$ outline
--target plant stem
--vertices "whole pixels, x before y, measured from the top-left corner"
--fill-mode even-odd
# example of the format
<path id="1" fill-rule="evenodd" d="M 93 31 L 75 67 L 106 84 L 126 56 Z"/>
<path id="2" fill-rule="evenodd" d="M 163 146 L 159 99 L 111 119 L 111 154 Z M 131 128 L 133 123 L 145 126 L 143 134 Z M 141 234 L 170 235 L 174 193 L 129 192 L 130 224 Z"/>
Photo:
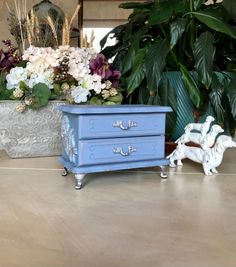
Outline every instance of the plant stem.
<path id="1" fill-rule="evenodd" d="M 193 12 L 193 0 L 190 0 L 190 11 Z"/>

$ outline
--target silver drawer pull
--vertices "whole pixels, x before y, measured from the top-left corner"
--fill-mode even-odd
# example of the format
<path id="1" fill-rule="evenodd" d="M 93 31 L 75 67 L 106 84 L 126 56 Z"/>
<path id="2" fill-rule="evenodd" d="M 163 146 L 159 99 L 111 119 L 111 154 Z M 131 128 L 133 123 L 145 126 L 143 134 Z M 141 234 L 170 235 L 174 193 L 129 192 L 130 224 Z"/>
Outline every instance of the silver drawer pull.
<path id="1" fill-rule="evenodd" d="M 132 154 L 132 153 L 137 151 L 137 149 L 131 146 L 128 146 L 128 152 L 124 152 L 122 147 L 113 148 L 113 152 L 116 153 L 117 153 L 123 156 L 128 156 Z"/>
<path id="2" fill-rule="evenodd" d="M 125 127 L 123 121 L 119 120 L 113 122 L 113 127 L 118 127 L 123 130 L 128 130 L 133 127 L 136 127 L 137 125 L 137 123 L 133 121 L 129 120 L 128 123 L 127 127 L 126 125 Z"/>

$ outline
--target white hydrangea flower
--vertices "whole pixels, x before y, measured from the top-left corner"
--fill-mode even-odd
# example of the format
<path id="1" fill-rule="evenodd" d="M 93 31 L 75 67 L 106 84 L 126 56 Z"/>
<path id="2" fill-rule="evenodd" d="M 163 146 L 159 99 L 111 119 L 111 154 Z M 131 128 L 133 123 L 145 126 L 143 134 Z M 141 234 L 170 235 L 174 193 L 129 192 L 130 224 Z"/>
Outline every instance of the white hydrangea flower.
<path id="1" fill-rule="evenodd" d="M 86 89 L 80 86 L 76 86 L 78 87 L 74 87 L 71 92 L 71 95 L 75 103 L 87 102 L 88 98 L 90 94 L 89 90 Z"/>
<path id="2" fill-rule="evenodd" d="M 22 59 L 25 60 L 29 61 L 33 61 L 32 58 L 36 58 L 34 57 L 38 58 L 40 57 L 41 51 L 39 47 L 30 46 L 30 47 L 23 52 Z"/>
<path id="3" fill-rule="evenodd" d="M 20 88 L 16 88 L 13 92 L 13 96 L 16 98 L 21 98 L 24 94 L 24 93 Z"/>
<path id="4" fill-rule="evenodd" d="M 91 48 L 83 48 L 71 47 L 69 50 L 68 58 L 69 57 L 70 58 L 69 67 L 69 71 L 68 73 L 74 77 L 77 81 L 81 81 L 79 80 L 84 79 L 84 77 L 90 73 L 90 68 L 89 63 L 91 58 L 95 58 L 96 54 L 95 50 Z"/>
<path id="5" fill-rule="evenodd" d="M 11 89 L 19 87 L 19 83 L 22 81 L 24 81 L 24 83 L 27 79 L 27 70 L 22 67 L 14 67 L 16 68 L 12 68 L 9 73 L 6 77 L 7 83 L 6 87 L 8 88 L 6 89 Z"/>
<path id="6" fill-rule="evenodd" d="M 79 81 L 85 77 L 83 76 L 85 76 L 90 73 L 90 71 L 89 67 L 84 65 L 84 64 L 81 63 L 69 62 L 69 69 L 68 73 L 74 77 L 77 81 Z"/>
<path id="7" fill-rule="evenodd" d="M 93 89 L 97 94 L 101 93 L 101 90 L 106 88 L 106 84 L 104 83 L 102 83 L 102 81 L 101 76 L 100 76 L 96 74 L 95 74 L 91 77 L 93 77 L 93 87 L 90 89 Z"/>
<path id="8" fill-rule="evenodd" d="M 47 85 L 51 90 L 53 87 L 54 79 L 53 81 L 54 73 L 52 69 L 50 69 L 40 73 L 31 73 L 30 77 L 29 78 L 26 82 L 27 85 L 31 88 L 35 85 L 39 83 L 43 83 Z"/>
<path id="9" fill-rule="evenodd" d="M 47 70 L 50 66 L 49 62 L 44 58 L 40 58 L 36 60 L 32 63 L 33 62 L 28 62 L 26 66 L 26 69 L 31 73 L 41 73 Z"/>
<path id="10" fill-rule="evenodd" d="M 30 63 L 34 63 L 38 61 L 39 59 L 40 61 L 44 60 L 46 62 L 43 64 L 46 64 L 50 66 L 51 67 L 55 67 L 59 65 L 59 58 L 61 57 L 61 53 L 58 49 L 56 50 L 50 47 L 42 48 L 31 46 L 26 50 L 24 52 L 22 58 L 25 60 L 29 61 Z"/>
<path id="11" fill-rule="evenodd" d="M 84 88 L 88 90 L 92 90 L 94 86 L 93 83 L 93 76 L 91 75 L 86 75 L 82 81 L 80 81 L 80 85 Z"/>

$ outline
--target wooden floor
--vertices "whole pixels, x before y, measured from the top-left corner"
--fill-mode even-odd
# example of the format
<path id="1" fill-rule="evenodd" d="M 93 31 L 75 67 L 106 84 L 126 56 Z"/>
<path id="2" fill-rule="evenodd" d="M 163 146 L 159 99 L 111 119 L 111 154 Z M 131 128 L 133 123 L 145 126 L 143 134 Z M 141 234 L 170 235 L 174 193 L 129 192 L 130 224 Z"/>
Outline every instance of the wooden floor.
<path id="1" fill-rule="evenodd" d="M 222 164 L 219 169 L 220 173 L 211 177 L 204 176 L 200 165 L 185 161 L 182 169 L 169 169 L 169 179 L 163 181 L 158 175 L 159 168 L 86 175 L 84 188 L 79 191 L 74 190 L 74 179 L 72 175 L 61 177 L 61 168 L 57 158 L 17 159 L 11 159 L 2 151 L 0 155 L 0 267 L 7 267 L 185 267 L 236 267 L 236 149 L 229 149 L 226 153 Z"/>

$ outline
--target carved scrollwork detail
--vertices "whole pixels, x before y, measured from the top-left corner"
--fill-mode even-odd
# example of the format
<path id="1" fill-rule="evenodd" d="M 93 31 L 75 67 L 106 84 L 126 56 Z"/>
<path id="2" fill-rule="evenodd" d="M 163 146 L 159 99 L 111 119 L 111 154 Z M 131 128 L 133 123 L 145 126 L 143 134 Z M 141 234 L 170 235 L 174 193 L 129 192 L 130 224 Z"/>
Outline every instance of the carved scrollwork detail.
<path id="1" fill-rule="evenodd" d="M 77 155 L 78 153 L 76 144 L 76 140 L 74 132 L 74 129 L 70 126 L 70 122 L 68 117 L 65 115 L 62 116 L 61 129 L 62 145 L 66 154 L 71 162 L 75 163 L 76 164 Z"/>
<path id="2" fill-rule="evenodd" d="M 129 120 L 128 121 L 127 126 L 125 126 L 124 122 L 121 120 L 116 120 L 118 121 L 114 121 L 112 125 L 114 126 L 112 127 L 117 127 L 123 130 L 128 130 L 132 128 L 133 127 L 137 127 L 137 123 L 133 121 Z"/>
<path id="3" fill-rule="evenodd" d="M 137 152 L 137 149 L 132 146 L 128 146 L 128 151 L 126 152 L 125 153 L 122 147 L 119 147 L 113 148 L 113 153 L 115 153 L 119 154 L 123 156 L 130 156 L 133 152 Z"/>

